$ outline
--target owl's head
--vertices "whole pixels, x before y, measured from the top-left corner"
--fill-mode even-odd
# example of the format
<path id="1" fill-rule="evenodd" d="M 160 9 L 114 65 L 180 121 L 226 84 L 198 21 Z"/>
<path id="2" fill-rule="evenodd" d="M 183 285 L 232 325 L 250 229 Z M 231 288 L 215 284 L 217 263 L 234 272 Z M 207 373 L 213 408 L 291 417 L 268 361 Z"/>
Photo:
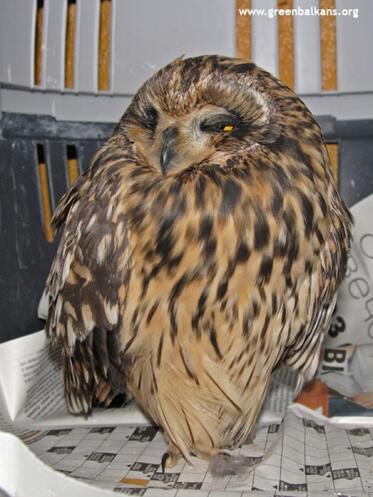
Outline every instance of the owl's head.
<path id="1" fill-rule="evenodd" d="M 188 59 L 177 59 L 157 72 L 139 90 L 120 122 L 119 131 L 123 132 L 149 164 L 167 174 L 173 174 L 193 165 L 220 162 L 224 155 L 231 155 L 243 149 L 249 153 L 257 147 L 276 142 L 286 124 L 284 109 L 289 112 L 294 104 L 304 106 L 287 87 L 265 71 L 250 63 L 241 60 L 218 56 L 202 56 Z M 288 96 L 288 105 L 283 105 Z"/>

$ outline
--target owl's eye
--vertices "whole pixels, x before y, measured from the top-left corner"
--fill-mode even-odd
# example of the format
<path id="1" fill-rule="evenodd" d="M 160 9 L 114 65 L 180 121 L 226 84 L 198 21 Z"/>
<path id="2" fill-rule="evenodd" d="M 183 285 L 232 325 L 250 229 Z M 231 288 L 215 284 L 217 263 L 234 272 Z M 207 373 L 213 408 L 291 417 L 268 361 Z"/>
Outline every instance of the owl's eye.
<path id="1" fill-rule="evenodd" d="M 144 127 L 150 131 L 154 132 L 157 126 L 159 118 L 159 116 L 158 111 L 152 106 L 150 105 L 144 108 L 143 114 L 141 118 L 141 123 Z"/>
<path id="2" fill-rule="evenodd" d="M 210 117 L 201 122 L 200 128 L 203 132 L 214 133 L 218 133 L 222 132 L 229 133 L 235 130 L 236 125 L 233 121 L 232 117 L 224 114 Z"/>

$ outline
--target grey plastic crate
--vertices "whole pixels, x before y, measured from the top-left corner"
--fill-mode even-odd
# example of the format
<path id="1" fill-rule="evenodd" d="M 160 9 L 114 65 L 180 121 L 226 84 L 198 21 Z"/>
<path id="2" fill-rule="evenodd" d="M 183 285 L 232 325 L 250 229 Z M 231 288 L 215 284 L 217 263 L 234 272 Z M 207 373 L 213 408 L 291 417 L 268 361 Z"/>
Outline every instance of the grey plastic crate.
<path id="1" fill-rule="evenodd" d="M 107 92 L 98 91 L 98 61 L 100 0 L 76 0 L 76 18 L 74 64 L 74 89 L 65 90 L 65 65 L 67 0 L 43 0 L 44 8 L 41 86 L 35 86 L 35 39 L 37 0 L 0 0 L 0 98 L 2 111 L 51 115 L 60 120 L 116 122 L 142 82 L 158 68 L 178 56 L 218 53 L 230 56 L 235 56 L 235 21 L 237 13 L 235 0 L 111 0 L 110 86 Z M 343 120 L 373 118 L 373 3 L 369 0 L 334 0 L 338 14 L 336 18 L 336 42 L 338 91 L 322 92 L 320 17 L 315 15 L 294 16 L 294 51 L 295 89 L 315 115 L 330 115 Z M 277 76 L 279 69 L 278 38 L 278 17 L 267 14 L 278 6 L 278 0 L 251 0 L 251 8 L 266 9 L 267 15 L 252 15 L 252 60 Z M 319 7 L 319 0 L 293 0 L 293 8 Z M 342 13 L 351 8 L 358 9 L 358 18 Z"/>
<path id="2" fill-rule="evenodd" d="M 68 0 L 44 0 L 42 79 L 40 87 L 34 84 L 35 52 L 35 35 L 37 0 L 0 0 L 0 336 L 1 342 L 42 328 L 36 317 L 36 309 L 55 248 L 55 243 L 48 243 L 43 233 L 44 211 L 42 207 L 38 163 L 38 145 L 43 147 L 52 210 L 67 187 L 67 146 L 75 146 L 80 170 L 87 168 L 94 153 L 109 135 L 140 84 L 158 68 L 177 56 L 207 53 L 235 54 L 235 0 L 111 0 L 112 14 L 110 62 L 110 86 L 107 92 L 98 91 L 98 51 L 100 0 L 76 0 L 75 65 L 74 89 L 64 89 L 66 20 Z M 337 17 L 338 92 L 322 92 L 319 19 L 315 17 L 294 17 L 295 75 L 295 88 L 318 118 L 328 140 L 340 143 L 340 188 L 349 205 L 373 192 L 373 60 L 370 48 L 373 44 L 373 4 L 368 0 L 354 0 L 353 7 L 360 9 L 360 18 L 355 20 L 342 16 Z M 255 15 L 252 19 L 252 38 L 253 61 L 278 74 L 277 19 Z M 276 8 L 277 0 L 251 0 L 252 8 Z M 294 0 L 294 6 L 318 6 L 318 0 Z M 336 7 L 341 10 L 352 6 L 350 0 L 336 0 Z"/>

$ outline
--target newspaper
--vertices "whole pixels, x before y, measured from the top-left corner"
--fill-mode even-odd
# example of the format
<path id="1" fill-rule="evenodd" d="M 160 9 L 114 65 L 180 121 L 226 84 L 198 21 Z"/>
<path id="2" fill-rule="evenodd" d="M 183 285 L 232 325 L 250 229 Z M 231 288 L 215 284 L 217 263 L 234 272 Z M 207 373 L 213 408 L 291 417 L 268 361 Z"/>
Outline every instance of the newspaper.
<path id="1" fill-rule="evenodd" d="M 47 341 L 44 330 L 0 345 L 0 432 L 0 496 L 4 490 L 10 496 L 41 497 L 45 495 L 80 497 L 95 495 L 115 495 L 111 492 L 128 495 L 193 497 L 230 497 L 282 495 L 313 496 L 328 495 L 373 496 L 373 417 L 357 416 L 329 419 L 321 414 L 319 405 L 314 411 L 298 403 L 291 404 L 297 383 L 297 374 L 282 369 L 275 374 L 253 437 L 240 448 L 230 452 L 241 457 L 245 464 L 240 472 L 224 471 L 220 474 L 211 473 L 208 462 L 194 458 L 191 466 L 181 459 L 176 466 L 162 473 L 160 462 L 166 447 L 162 433 L 154 427 L 135 405 L 130 403 L 120 408 L 95 409 L 89 418 L 68 415 L 65 404 L 59 357 Z M 353 282 L 357 278 L 365 278 L 370 289 L 372 277 L 369 266 L 369 256 L 359 254 L 362 245 L 370 256 L 367 234 L 370 227 L 360 224 L 361 208 L 372 211 L 373 195 L 354 208 L 357 235 L 349 263 L 357 262 L 358 268 L 349 273 L 341 293 L 342 304 L 338 306 L 333 326 L 340 326 L 343 319 L 344 331 L 330 331 L 319 376 L 334 379 L 333 387 L 345 388 L 344 396 L 369 394 L 372 380 L 372 362 L 365 362 L 371 356 L 370 321 L 361 309 L 370 310 L 370 294 L 364 291 L 361 280 Z M 356 292 L 358 287 L 364 296 L 352 303 L 361 305 L 358 310 L 347 304 L 349 292 Z M 347 350 L 349 355 L 342 368 L 339 353 Z M 41 480 L 46 490 L 44 494 L 40 490 Z M 325 360 L 333 354 L 335 362 Z M 39 483 L 35 483 L 35 474 L 39 474 Z M 356 313 L 354 319 L 350 319 L 350 312 Z"/>
<path id="2" fill-rule="evenodd" d="M 350 415 L 359 416 L 373 416 L 373 229 L 371 213 L 373 212 L 373 194 L 355 205 L 352 209 L 355 221 L 352 246 L 347 268 L 346 278 L 339 292 L 337 306 L 333 322 L 324 343 L 324 347 L 318 377 L 327 387 L 329 415 L 334 416 L 334 421 L 342 420 L 348 411 Z"/>

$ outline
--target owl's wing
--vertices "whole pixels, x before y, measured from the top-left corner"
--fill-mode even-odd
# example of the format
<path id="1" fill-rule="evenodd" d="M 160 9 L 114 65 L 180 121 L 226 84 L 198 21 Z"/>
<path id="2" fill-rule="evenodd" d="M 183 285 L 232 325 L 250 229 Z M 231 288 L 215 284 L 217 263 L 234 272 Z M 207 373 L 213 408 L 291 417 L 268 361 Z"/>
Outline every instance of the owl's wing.
<path id="1" fill-rule="evenodd" d="M 319 357 L 320 351 L 324 337 L 330 326 L 336 303 L 336 295 L 332 301 L 327 304 L 320 304 L 312 303 L 313 307 L 310 320 L 304 329 L 302 333 L 298 335 L 296 340 L 287 349 L 282 362 L 288 367 L 299 372 L 302 376 L 302 380 L 307 382 L 311 380 L 316 372 L 319 362 Z"/>
<path id="2" fill-rule="evenodd" d="M 340 267 L 343 252 L 340 248 L 337 252 L 334 247 L 339 246 L 333 237 L 334 233 L 334 229 L 332 229 L 332 237 L 326 243 L 321 253 L 321 258 L 316 270 L 310 274 L 308 278 L 305 282 L 308 288 L 306 292 L 306 307 L 308 311 L 304 325 L 293 342 L 286 347 L 282 360 L 283 364 L 300 373 L 304 381 L 308 381 L 312 379 L 318 367 L 320 351 L 324 337 L 330 326 L 336 304 L 337 296 L 336 291 L 339 281 L 340 276 L 336 273 L 336 268 Z M 301 294 L 299 298 L 304 298 Z"/>
<path id="3" fill-rule="evenodd" d="M 103 167 L 91 168 L 88 174 L 81 176 L 76 183 L 62 199 L 54 217 L 54 224 L 62 230 L 60 243 L 47 282 L 45 292 L 50 305 L 46 325 L 47 336 L 62 346 L 64 378 L 67 405 L 71 413 L 88 413 L 95 403 L 108 404 L 114 396 L 124 390 L 124 367 L 121 355 L 121 323 L 130 273 L 129 238 L 121 208 L 120 176 L 119 167 L 111 166 L 110 162 Z"/>

